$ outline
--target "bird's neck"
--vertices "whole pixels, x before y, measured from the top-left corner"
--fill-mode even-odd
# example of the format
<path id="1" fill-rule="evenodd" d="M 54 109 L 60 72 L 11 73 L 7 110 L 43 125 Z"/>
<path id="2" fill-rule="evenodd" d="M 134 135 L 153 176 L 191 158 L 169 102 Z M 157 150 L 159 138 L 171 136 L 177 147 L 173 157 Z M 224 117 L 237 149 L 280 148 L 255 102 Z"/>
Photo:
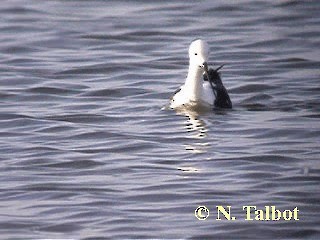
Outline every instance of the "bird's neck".
<path id="1" fill-rule="evenodd" d="M 202 81 L 203 69 L 198 67 L 197 65 L 189 64 L 189 69 L 185 84 L 185 87 L 190 94 L 190 96 L 191 100 L 196 101 L 201 98 L 202 92 Z"/>

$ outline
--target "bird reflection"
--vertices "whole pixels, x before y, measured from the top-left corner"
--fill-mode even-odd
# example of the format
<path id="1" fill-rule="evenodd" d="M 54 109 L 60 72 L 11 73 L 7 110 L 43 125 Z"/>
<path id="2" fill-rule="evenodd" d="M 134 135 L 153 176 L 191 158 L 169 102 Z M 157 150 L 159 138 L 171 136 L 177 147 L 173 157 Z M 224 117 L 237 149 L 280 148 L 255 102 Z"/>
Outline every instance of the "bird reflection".
<path id="1" fill-rule="evenodd" d="M 184 121 L 185 127 L 187 131 L 188 132 L 192 134 L 188 137 L 197 140 L 202 140 L 197 142 L 193 141 L 184 145 L 186 150 L 191 151 L 194 153 L 201 153 L 206 152 L 208 147 L 209 147 L 209 142 L 203 140 L 207 138 L 207 133 L 208 131 L 206 123 L 201 119 L 200 120 L 199 115 L 201 112 L 202 114 L 201 109 L 185 108 L 180 108 L 175 111 L 180 115 L 182 115 L 186 117 L 186 121 Z"/>
<path id="2" fill-rule="evenodd" d="M 192 137 L 195 138 L 199 139 L 204 138 L 207 136 L 207 130 L 205 122 L 201 119 L 199 119 L 199 116 L 194 112 L 185 112 L 184 114 L 187 118 L 186 122 L 185 120 L 185 125 L 188 132 L 193 133 Z"/>

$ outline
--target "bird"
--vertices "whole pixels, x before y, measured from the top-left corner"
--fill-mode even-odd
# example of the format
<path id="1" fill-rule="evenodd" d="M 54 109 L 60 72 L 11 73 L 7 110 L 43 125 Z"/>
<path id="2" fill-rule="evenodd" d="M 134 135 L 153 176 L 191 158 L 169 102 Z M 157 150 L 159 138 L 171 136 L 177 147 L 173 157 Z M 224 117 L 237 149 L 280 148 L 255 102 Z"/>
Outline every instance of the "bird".
<path id="1" fill-rule="evenodd" d="M 215 69 L 212 68 L 208 69 L 208 61 L 210 49 L 206 41 L 201 39 L 197 39 L 190 44 L 189 51 L 189 67 L 187 76 L 184 84 L 178 89 L 174 93 L 170 100 L 170 107 L 174 109 L 185 107 L 193 107 L 202 106 L 212 108 L 232 108 L 232 103 L 229 95 L 222 81 L 219 71 L 223 66 L 223 65 Z"/>

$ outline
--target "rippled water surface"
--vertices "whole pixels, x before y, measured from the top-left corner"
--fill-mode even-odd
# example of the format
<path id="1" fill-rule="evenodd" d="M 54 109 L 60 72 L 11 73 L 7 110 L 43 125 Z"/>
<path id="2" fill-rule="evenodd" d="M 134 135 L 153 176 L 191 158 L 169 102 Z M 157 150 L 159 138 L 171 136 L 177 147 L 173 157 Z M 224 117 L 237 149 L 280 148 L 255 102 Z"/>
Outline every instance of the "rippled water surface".
<path id="1" fill-rule="evenodd" d="M 2 239 L 41 239 L 45 238 L 90 239 L 104 238 L 121 239 L 135 238 L 190 239 L 319 239 L 320 157 L 320 28 L 320 1 L 252 1 L 248 0 L 234 1 L 87 1 L 73 0 L 69 1 L 3 0 L 0 6 L 0 152 L 0 235 Z M 210 64 L 226 64 L 222 71 L 223 80 L 230 93 L 234 108 L 230 110 L 215 110 L 211 112 L 176 112 L 165 107 L 171 94 L 183 83 L 187 72 L 189 43 L 196 38 L 206 39 L 211 47 Z M 299 221 L 245 221 L 242 205 L 267 206 L 274 206 L 282 210 L 299 208 Z M 216 205 L 231 206 L 235 221 L 216 221 L 215 211 Z M 210 209 L 210 215 L 206 221 L 198 221 L 193 212 L 201 204 Z"/>

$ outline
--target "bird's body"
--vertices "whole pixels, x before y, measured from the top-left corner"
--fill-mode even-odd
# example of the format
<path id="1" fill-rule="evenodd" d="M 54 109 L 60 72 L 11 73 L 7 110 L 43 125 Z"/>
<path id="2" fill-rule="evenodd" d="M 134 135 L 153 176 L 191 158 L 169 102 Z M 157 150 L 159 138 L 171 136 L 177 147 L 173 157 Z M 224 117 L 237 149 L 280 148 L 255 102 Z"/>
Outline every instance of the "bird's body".
<path id="1" fill-rule="evenodd" d="M 207 43 L 202 40 L 197 40 L 192 42 L 189 49 L 189 68 L 187 77 L 184 85 L 183 85 L 176 91 L 174 95 L 171 99 L 170 106 L 172 108 L 177 108 L 183 106 L 188 106 L 190 105 L 195 106 L 199 105 L 201 106 L 214 107 L 212 106 L 218 107 L 231 108 L 232 106 L 229 96 L 225 88 L 222 83 L 220 76 L 217 70 L 212 69 L 208 70 L 207 62 L 209 54 L 209 47 Z"/>
<path id="2" fill-rule="evenodd" d="M 183 85 L 176 91 L 174 96 L 171 99 L 170 107 L 175 108 L 182 106 L 189 105 L 200 105 L 209 107 L 213 105 L 215 98 L 213 91 L 209 83 L 210 82 L 205 82 L 195 91 L 193 91 L 193 89 L 187 85 Z"/>

